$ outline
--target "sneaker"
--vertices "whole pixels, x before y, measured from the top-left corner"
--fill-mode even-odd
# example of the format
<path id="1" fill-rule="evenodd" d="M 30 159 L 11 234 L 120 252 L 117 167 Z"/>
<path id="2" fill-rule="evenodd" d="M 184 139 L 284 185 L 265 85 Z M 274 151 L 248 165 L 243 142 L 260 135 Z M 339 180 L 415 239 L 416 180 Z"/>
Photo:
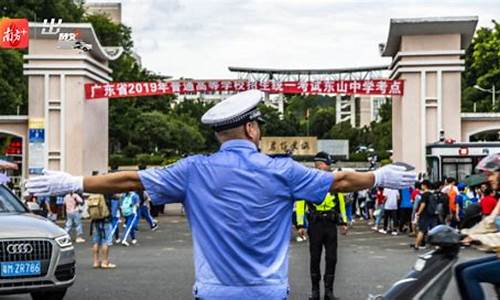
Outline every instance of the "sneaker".
<path id="1" fill-rule="evenodd" d="M 297 236 L 296 239 L 297 243 L 298 241 L 299 243 L 304 241 L 304 239 L 299 236 Z"/>
<path id="2" fill-rule="evenodd" d="M 152 231 L 156 231 L 159 227 L 159 226 L 157 223 L 153 223 L 153 225 L 151 229 Z"/>
<path id="3" fill-rule="evenodd" d="M 398 234 L 398 232 L 394 231 L 391 233 L 393 236 L 397 236 Z"/>
<path id="4" fill-rule="evenodd" d="M 121 246 L 122 245 L 126 247 L 130 246 L 129 245 L 129 243 L 125 240 L 121 242 Z"/>
<path id="5" fill-rule="evenodd" d="M 116 239 L 115 242 L 116 244 L 120 244 L 121 243 L 121 239 Z"/>
<path id="6" fill-rule="evenodd" d="M 86 240 L 80 237 L 77 237 L 75 241 L 77 243 L 84 243 L 85 241 Z"/>
<path id="7" fill-rule="evenodd" d="M 387 231 L 383 229 L 379 229 L 378 232 L 383 234 L 387 234 Z"/>
<path id="8" fill-rule="evenodd" d="M 134 239 L 131 241 L 132 245 L 136 245 L 137 244 L 137 240 L 135 239 Z"/>
<path id="9" fill-rule="evenodd" d="M 378 227 L 376 226 L 374 226 L 370 228 L 373 229 L 371 230 L 378 231 Z"/>

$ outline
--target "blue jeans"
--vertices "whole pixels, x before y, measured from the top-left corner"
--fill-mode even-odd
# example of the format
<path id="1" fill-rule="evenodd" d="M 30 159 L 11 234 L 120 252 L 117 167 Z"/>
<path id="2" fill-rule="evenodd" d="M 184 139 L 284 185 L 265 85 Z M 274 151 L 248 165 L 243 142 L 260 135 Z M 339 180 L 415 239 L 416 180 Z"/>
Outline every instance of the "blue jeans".
<path id="1" fill-rule="evenodd" d="M 464 262 L 456 266 L 455 271 L 455 275 L 461 297 L 465 300 L 481 300 L 486 298 L 481 287 L 480 283 L 490 283 L 496 285 L 500 285 L 500 260 L 494 255 Z"/>
<path id="2" fill-rule="evenodd" d="M 346 206 L 346 212 L 347 218 L 349 222 L 352 222 L 352 203 L 347 205 Z"/>
<path id="3" fill-rule="evenodd" d="M 149 224 L 150 228 L 153 228 L 154 224 L 153 218 L 152 217 L 150 213 L 149 207 L 145 205 L 141 205 L 138 209 L 138 217 L 135 224 L 135 225 L 137 231 L 137 225 L 138 227 L 141 218 L 144 218 L 147 222 Z"/>
<path id="4" fill-rule="evenodd" d="M 92 228 L 92 232 L 93 244 L 98 244 L 96 245 L 102 246 L 106 245 L 108 246 L 112 246 L 111 224 L 107 221 L 93 221 L 91 224 Z"/>
<path id="5" fill-rule="evenodd" d="M 375 222 L 376 226 L 379 226 L 381 222 L 383 217 L 384 217 L 384 204 L 380 205 L 376 208 L 379 209 L 380 207 L 380 213 L 376 216 L 376 220 Z"/>
<path id="6" fill-rule="evenodd" d="M 83 235 L 83 228 L 81 220 L 81 216 L 79 212 L 76 211 L 72 213 L 68 213 L 66 217 L 65 230 L 69 235 L 71 230 L 74 226 L 76 229 L 77 237 L 79 237 Z"/>

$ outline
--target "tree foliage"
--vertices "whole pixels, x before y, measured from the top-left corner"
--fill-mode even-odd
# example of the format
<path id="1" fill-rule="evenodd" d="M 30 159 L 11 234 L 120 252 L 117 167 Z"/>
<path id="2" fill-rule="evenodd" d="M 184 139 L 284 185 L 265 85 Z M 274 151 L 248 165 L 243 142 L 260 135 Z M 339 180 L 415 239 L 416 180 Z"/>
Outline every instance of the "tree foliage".
<path id="1" fill-rule="evenodd" d="M 489 90 L 494 84 L 498 92 L 500 89 L 500 24 L 493 20 L 493 24 L 492 28 L 485 27 L 478 29 L 469 48 L 467 49 L 465 59 L 465 70 L 462 75 L 462 111 L 473 112 L 473 103 L 476 102 L 478 112 L 483 112 L 500 111 L 500 104 L 496 104 L 496 108 L 492 108 L 492 94 L 480 91 L 474 88 L 476 84 Z"/>

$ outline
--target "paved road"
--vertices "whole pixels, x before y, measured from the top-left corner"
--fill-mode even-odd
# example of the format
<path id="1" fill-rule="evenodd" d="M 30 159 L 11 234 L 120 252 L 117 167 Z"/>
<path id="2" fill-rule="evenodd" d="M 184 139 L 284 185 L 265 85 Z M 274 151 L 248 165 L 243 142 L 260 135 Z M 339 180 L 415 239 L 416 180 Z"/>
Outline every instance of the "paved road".
<path id="1" fill-rule="evenodd" d="M 111 256 L 113 261 L 119 268 L 115 270 L 94 270 L 91 266 L 91 258 L 90 243 L 76 245 L 77 253 L 77 281 L 67 294 L 67 299 L 75 300 L 86 299 L 119 299 L 123 300 L 176 299 L 191 299 L 191 287 L 194 279 L 191 238 L 185 218 L 178 216 L 160 217 L 161 228 L 155 232 L 150 232 L 143 222 L 138 235 L 139 244 L 128 248 L 120 246 L 113 246 Z M 365 224 L 356 224 L 348 236 L 339 238 L 339 261 L 337 269 L 336 294 L 343 299 L 366 299 L 369 293 L 381 293 L 402 276 L 408 272 L 415 261 L 416 253 L 407 246 L 412 241 L 406 236 L 389 236 L 371 232 Z M 310 287 L 308 275 L 308 244 L 292 241 L 290 251 L 290 262 L 289 271 L 290 275 L 291 299 L 307 299 Z M 472 250 L 464 250 L 462 257 L 466 259 L 482 254 Z M 458 299 L 452 284 L 445 299 Z M 29 299 L 28 295 L 16 295 L 0 299 Z M 89 232 L 86 224 L 85 232 Z"/>

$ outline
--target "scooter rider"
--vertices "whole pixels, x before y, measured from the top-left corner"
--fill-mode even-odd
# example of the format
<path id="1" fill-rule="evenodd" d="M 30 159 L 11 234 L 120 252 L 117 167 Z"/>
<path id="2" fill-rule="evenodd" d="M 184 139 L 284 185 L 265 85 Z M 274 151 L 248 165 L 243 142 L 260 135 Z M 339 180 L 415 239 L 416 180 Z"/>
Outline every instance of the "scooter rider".
<path id="1" fill-rule="evenodd" d="M 323 277 L 325 290 L 324 300 L 331 300 L 338 299 L 334 294 L 333 290 L 334 286 L 335 271 L 337 260 L 337 225 L 341 225 L 341 233 L 346 234 L 348 228 L 344 197 L 342 193 L 328 193 L 322 203 L 318 204 L 307 202 L 309 210 L 308 220 L 309 222 L 308 233 L 310 241 L 310 272 L 312 287 L 312 295 L 309 300 L 320 300 L 320 282 L 321 276 L 320 265 L 323 246 L 325 249 L 325 272 Z M 329 154 L 322 152 L 318 152 L 314 158 L 315 168 L 325 171 L 329 171 L 332 160 Z M 298 233 L 302 238 L 304 235 L 304 227 L 298 227 Z M 300 217 L 298 212 L 297 217 Z"/>
<path id="2" fill-rule="evenodd" d="M 455 273 L 461 298 L 465 300 L 481 300 L 486 298 L 480 284 L 482 283 L 490 283 L 496 285 L 500 285 L 500 244 L 496 249 L 496 255 L 489 256 L 469 261 L 456 266 Z M 491 186 L 498 194 L 500 191 L 500 153 L 496 153 L 488 156 L 481 160 L 476 168 L 481 171 L 486 173 Z M 491 214 L 486 220 L 490 223 L 496 222 L 498 228 L 500 228 L 500 201 L 497 201 L 497 205 Z"/>

